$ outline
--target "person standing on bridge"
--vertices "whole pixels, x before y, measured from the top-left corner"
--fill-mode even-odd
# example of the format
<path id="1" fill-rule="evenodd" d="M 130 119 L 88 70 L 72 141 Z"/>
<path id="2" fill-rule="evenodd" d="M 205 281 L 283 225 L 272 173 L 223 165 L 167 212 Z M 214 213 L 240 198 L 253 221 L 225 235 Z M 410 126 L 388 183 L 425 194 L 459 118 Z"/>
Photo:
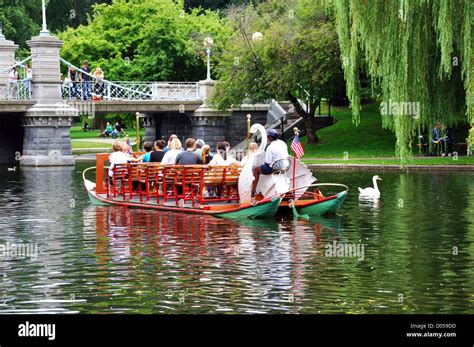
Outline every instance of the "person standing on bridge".
<path id="1" fill-rule="evenodd" d="M 10 69 L 8 77 L 8 97 L 12 99 L 17 98 L 17 85 L 19 77 L 19 75 L 17 71 L 15 66 L 14 66 Z"/>
<path id="2" fill-rule="evenodd" d="M 30 68 L 29 64 L 25 64 L 25 72 L 26 76 L 23 80 L 23 84 L 27 93 L 31 99 L 32 90 L 31 89 L 31 83 L 33 78 L 31 66 Z"/>
<path id="3" fill-rule="evenodd" d="M 90 98 L 90 92 L 91 87 L 90 85 L 91 81 L 90 74 L 91 70 L 89 66 L 89 62 L 85 59 L 81 68 L 83 72 L 81 72 L 81 75 L 83 100 L 89 100 Z"/>
<path id="4" fill-rule="evenodd" d="M 70 98 L 75 99 L 77 95 L 77 84 L 78 78 L 77 73 L 75 67 L 71 66 L 69 69 L 70 89 Z"/>
<path id="5" fill-rule="evenodd" d="M 104 74 L 103 70 L 99 67 L 97 67 L 94 73 L 95 81 L 94 89 L 95 97 L 96 99 L 101 100 L 103 95 L 103 87 L 104 83 L 103 82 L 104 78 Z"/>

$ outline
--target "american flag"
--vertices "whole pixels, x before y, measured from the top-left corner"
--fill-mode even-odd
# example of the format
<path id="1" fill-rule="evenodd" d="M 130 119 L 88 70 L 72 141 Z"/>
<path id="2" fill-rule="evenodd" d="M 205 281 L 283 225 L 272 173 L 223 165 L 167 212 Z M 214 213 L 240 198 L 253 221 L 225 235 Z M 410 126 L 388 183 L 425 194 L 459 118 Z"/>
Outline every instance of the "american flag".
<path id="1" fill-rule="evenodd" d="M 302 145 L 300 141 L 299 140 L 299 135 L 297 134 L 295 134 L 291 145 L 291 149 L 294 153 L 296 158 L 301 158 L 304 154 L 304 150 Z"/>

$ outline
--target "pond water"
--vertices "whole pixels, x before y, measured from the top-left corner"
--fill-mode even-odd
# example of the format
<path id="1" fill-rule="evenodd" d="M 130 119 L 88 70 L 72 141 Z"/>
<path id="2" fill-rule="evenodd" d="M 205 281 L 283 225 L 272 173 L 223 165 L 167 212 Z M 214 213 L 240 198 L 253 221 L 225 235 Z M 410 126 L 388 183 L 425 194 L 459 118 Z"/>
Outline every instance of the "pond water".
<path id="1" fill-rule="evenodd" d="M 379 201 L 360 202 L 356 188 L 370 186 L 373 172 L 327 171 L 316 172 L 319 181 L 345 183 L 350 187 L 348 198 L 337 216 L 306 221 L 231 221 L 207 216 L 90 205 L 82 183 L 81 173 L 89 164 L 79 164 L 73 169 L 24 169 L 19 172 L 8 172 L 6 167 L 0 167 L 0 313 L 474 313 L 474 172 L 376 172 L 384 179 L 378 183 L 382 194 Z M 340 249 L 341 245 L 355 246 L 356 254 L 328 252 L 331 246 Z"/>

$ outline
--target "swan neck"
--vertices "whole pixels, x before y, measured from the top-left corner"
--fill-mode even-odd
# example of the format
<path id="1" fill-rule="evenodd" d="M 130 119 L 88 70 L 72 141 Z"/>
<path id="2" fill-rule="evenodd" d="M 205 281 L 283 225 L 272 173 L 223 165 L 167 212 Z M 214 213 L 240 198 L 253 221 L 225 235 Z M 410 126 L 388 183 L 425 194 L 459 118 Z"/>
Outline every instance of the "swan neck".
<path id="1" fill-rule="evenodd" d="M 373 181 L 374 188 L 377 192 L 379 191 L 377 183 L 377 180 L 374 176 Z"/>

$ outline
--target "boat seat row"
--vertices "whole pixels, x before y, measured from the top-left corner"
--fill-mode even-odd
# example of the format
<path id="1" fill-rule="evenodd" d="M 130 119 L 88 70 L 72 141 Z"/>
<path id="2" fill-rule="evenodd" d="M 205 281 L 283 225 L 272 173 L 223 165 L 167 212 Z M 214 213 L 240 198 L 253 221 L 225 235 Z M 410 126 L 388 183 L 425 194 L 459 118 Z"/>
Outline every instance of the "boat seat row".
<path id="1" fill-rule="evenodd" d="M 239 200 L 237 185 L 241 169 L 234 166 L 185 165 L 162 165 L 158 163 L 127 164 L 115 165 L 109 179 L 106 183 L 108 196 L 115 198 L 120 194 L 124 201 L 139 197 L 140 202 L 148 202 L 150 198 L 155 198 L 157 204 L 166 203 L 170 200 L 174 200 L 177 206 L 181 203 L 191 202 L 193 208 L 197 200 L 202 205 L 208 202 L 230 202 Z"/>

